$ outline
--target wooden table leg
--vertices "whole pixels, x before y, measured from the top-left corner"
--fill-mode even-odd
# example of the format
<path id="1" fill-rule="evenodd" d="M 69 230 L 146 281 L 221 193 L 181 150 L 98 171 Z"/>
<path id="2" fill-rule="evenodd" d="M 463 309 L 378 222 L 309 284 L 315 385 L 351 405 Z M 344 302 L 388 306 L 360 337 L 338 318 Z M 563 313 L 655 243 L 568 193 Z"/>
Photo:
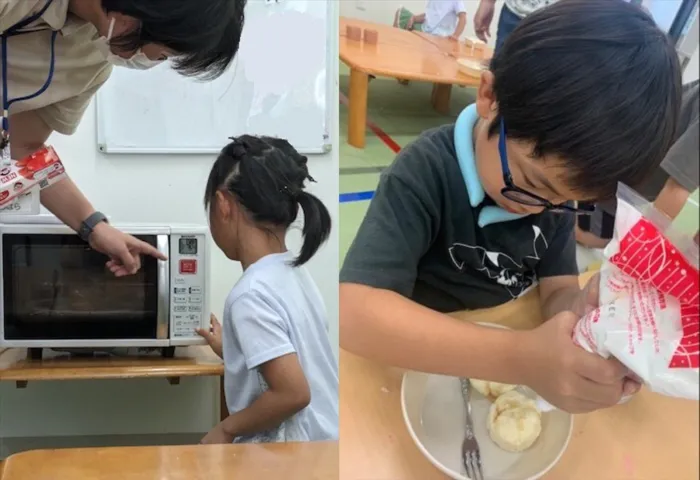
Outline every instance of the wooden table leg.
<path id="1" fill-rule="evenodd" d="M 357 148 L 364 148 L 366 143 L 367 104 L 368 94 L 368 77 L 367 73 L 352 68 L 350 73 L 348 129 L 348 143 Z"/>
<path id="2" fill-rule="evenodd" d="M 224 378 L 222 375 L 220 378 L 220 420 L 222 421 L 226 419 L 229 415 L 228 409 L 225 396 L 224 382 Z"/>
<path id="3" fill-rule="evenodd" d="M 448 84 L 440 84 L 436 83 L 433 86 L 431 97 L 431 103 L 434 109 L 439 113 L 444 115 L 448 115 L 450 110 L 450 100 L 452 88 L 452 85 Z"/>

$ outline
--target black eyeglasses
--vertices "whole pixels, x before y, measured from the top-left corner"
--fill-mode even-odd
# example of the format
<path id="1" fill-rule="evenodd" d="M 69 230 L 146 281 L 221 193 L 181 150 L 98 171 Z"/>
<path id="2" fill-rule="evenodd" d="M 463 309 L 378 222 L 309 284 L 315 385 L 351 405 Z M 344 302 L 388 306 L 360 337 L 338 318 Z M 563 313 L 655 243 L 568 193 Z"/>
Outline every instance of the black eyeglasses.
<path id="1" fill-rule="evenodd" d="M 503 119 L 501 117 L 500 126 L 500 133 L 498 146 L 503 176 L 505 187 L 501 190 L 501 194 L 508 199 L 523 205 L 541 207 L 553 212 L 573 212 L 582 215 L 590 215 L 595 208 L 591 205 L 580 205 L 576 207 L 564 204 L 556 205 L 548 200 L 533 193 L 516 186 L 513 182 L 512 175 L 509 169 L 508 162 L 506 144 L 506 127 Z"/>

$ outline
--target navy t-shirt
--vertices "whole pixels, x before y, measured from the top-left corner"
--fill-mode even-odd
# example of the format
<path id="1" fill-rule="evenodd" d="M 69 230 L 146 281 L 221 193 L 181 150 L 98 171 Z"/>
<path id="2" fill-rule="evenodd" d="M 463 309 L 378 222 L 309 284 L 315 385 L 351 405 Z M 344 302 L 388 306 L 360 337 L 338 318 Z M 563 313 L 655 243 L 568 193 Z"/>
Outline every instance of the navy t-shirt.
<path id="1" fill-rule="evenodd" d="M 518 297 L 536 283 L 538 278 L 566 275 L 578 275 L 575 252 L 574 215 L 547 212 L 483 227 L 478 226 L 479 211 L 485 205 L 494 203 L 488 199 L 475 209 L 471 205 L 454 146 L 454 125 L 446 125 L 423 133 L 418 139 L 401 151 L 391 166 L 384 171 L 365 218 L 347 255 L 340 276 L 340 281 L 390 290 L 440 312 L 447 312 L 496 306 Z"/>

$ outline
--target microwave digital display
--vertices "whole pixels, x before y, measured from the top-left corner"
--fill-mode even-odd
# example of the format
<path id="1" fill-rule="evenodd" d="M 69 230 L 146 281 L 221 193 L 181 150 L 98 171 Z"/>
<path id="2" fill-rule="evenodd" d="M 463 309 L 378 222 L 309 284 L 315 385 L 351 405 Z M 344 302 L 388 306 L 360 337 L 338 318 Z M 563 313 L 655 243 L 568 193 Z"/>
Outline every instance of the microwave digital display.
<path id="1" fill-rule="evenodd" d="M 179 255 L 197 255 L 198 251 L 198 245 L 197 238 L 187 237 L 183 237 L 179 239 Z"/>

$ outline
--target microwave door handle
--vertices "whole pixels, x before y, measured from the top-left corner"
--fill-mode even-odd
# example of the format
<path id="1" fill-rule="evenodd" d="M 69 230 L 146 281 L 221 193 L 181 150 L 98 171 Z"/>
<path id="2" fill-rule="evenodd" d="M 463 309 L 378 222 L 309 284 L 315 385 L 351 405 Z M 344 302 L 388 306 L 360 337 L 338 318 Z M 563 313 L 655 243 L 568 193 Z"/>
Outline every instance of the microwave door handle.
<path id="1" fill-rule="evenodd" d="M 170 260 L 157 260 L 158 264 L 158 299 L 157 322 L 157 339 L 166 341 L 169 337 L 170 297 Z M 157 250 L 169 258 L 169 235 L 157 235 Z"/>

